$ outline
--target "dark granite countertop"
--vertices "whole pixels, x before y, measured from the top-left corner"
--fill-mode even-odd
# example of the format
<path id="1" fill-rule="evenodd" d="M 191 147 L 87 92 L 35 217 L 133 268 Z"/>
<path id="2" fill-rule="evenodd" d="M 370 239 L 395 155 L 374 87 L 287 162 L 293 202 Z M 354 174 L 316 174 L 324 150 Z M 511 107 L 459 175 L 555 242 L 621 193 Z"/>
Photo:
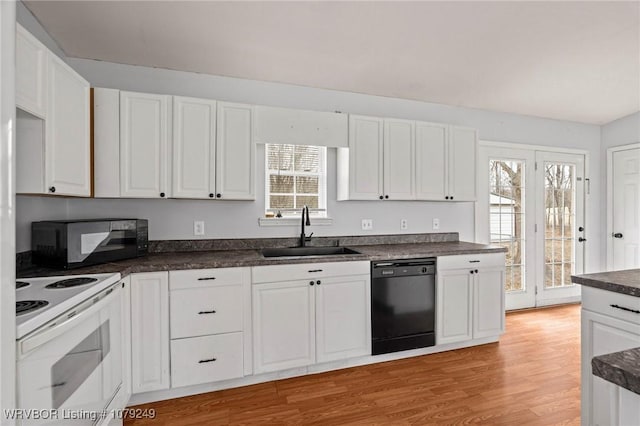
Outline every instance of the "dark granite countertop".
<path id="1" fill-rule="evenodd" d="M 592 287 L 633 296 L 640 297 L 640 269 L 625 270 L 578 275 L 571 277 L 573 283 L 579 284 Z"/>
<path id="2" fill-rule="evenodd" d="M 316 256 L 273 258 L 264 258 L 259 249 L 239 249 L 153 253 L 144 257 L 64 271 L 38 267 L 31 267 L 17 272 L 18 278 L 38 277 L 60 275 L 77 275 L 114 272 L 119 272 L 124 276 L 132 273 L 162 271 L 194 269 L 201 269 L 303 263 L 354 261 L 363 260 L 367 261 L 416 258 L 450 255 L 494 253 L 506 252 L 506 248 L 499 246 L 479 244 L 460 241 L 446 241 L 442 242 L 431 242 L 388 244 L 354 245 L 350 246 L 362 254 L 354 255 Z"/>
<path id="3" fill-rule="evenodd" d="M 593 374 L 637 394 L 640 394 L 640 348 L 636 348 L 619 352 L 594 357 L 591 362 Z"/>

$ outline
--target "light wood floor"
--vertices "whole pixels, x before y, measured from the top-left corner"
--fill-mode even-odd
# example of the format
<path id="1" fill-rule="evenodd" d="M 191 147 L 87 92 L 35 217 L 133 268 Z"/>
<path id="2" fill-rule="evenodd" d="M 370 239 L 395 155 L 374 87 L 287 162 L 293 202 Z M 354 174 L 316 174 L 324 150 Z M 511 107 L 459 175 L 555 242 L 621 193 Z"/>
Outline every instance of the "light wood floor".
<path id="1" fill-rule="evenodd" d="M 575 305 L 566 306 L 507 314 L 507 332 L 498 343 L 402 360 L 359 367 L 143 405 L 137 408 L 155 408 L 158 415 L 154 421 L 129 420 L 128 425 L 154 424 L 165 425 L 269 424 L 466 424 L 470 423 L 524 425 L 580 424 L 580 307 Z"/>

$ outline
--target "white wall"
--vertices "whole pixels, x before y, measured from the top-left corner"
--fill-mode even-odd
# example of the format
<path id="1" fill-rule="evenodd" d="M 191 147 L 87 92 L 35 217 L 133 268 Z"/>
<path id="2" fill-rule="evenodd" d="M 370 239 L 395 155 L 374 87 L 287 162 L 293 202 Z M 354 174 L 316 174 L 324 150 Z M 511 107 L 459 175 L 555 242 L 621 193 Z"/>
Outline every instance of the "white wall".
<path id="1" fill-rule="evenodd" d="M 589 175 L 593 178 L 592 190 L 587 202 L 587 226 L 594 230 L 600 223 L 600 130 L 597 126 L 415 101 L 281 84 L 80 59 L 66 58 L 68 62 L 94 86 L 146 92 L 201 97 L 220 100 L 328 111 L 333 111 L 457 124 L 477 128 L 481 139 L 486 140 L 582 149 L 589 152 L 591 159 Z M 66 201 L 67 216 L 71 217 L 112 216 L 132 216 L 150 218 L 150 239 L 192 238 L 193 220 L 205 220 L 206 238 L 294 236 L 300 231 L 295 227 L 259 228 L 257 221 L 264 209 L 264 147 L 258 146 L 258 174 L 256 202 L 163 200 L 92 200 L 70 199 Z M 317 235 L 363 234 L 359 226 L 362 218 L 374 219 L 374 234 L 400 233 L 400 219 L 405 218 L 410 222 L 408 232 L 431 232 L 431 221 L 435 216 L 441 219 L 441 231 L 458 231 L 462 240 L 473 241 L 475 233 L 473 203 L 413 202 L 336 202 L 335 166 L 336 150 L 328 150 L 328 210 L 335 223 L 331 226 L 316 226 L 311 229 Z M 57 204 L 59 200 L 36 201 L 19 196 L 18 250 L 29 250 L 29 222 L 64 213 L 64 207 Z M 599 236 L 593 236 L 586 264 L 596 271 L 600 264 L 600 249 Z"/>

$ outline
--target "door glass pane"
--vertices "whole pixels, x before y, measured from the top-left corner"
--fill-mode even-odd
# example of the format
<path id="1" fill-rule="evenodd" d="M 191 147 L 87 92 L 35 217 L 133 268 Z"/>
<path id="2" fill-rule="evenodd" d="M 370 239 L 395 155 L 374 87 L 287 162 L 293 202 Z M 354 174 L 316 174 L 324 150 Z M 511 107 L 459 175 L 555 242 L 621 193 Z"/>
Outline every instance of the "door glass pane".
<path id="1" fill-rule="evenodd" d="M 526 290 L 525 275 L 525 180 L 525 165 L 523 161 L 491 159 L 489 164 L 490 182 L 489 206 L 490 212 L 490 236 L 492 244 L 500 245 L 507 248 L 506 261 L 506 280 L 505 291 L 510 292 L 520 292 Z"/>
<path id="2" fill-rule="evenodd" d="M 545 240 L 544 249 L 545 269 L 544 282 L 545 288 L 563 287 L 572 285 L 570 275 L 575 272 L 575 218 L 576 198 L 575 187 L 576 166 L 571 164 L 552 162 L 544 162 L 545 180 Z"/>

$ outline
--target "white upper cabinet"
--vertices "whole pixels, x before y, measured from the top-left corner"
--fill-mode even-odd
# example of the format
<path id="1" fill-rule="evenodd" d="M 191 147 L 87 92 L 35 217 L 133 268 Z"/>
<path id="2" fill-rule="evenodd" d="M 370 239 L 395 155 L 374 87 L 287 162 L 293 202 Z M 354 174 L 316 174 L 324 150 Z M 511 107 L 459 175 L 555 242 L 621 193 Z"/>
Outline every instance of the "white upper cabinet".
<path id="1" fill-rule="evenodd" d="M 434 123 L 416 122 L 416 198 L 420 200 L 431 200 L 476 201 L 476 171 L 477 131 L 473 129 Z"/>
<path id="2" fill-rule="evenodd" d="M 338 200 L 395 200 L 476 201 L 476 186 L 475 185 L 477 130 L 442 124 L 414 121 L 357 116 L 351 115 L 349 123 L 349 149 L 338 149 L 337 163 Z"/>
<path id="3" fill-rule="evenodd" d="M 18 109 L 16 116 L 16 153 L 17 173 L 16 192 L 21 193 L 78 196 L 86 197 L 91 195 L 90 91 L 90 84 L 63 61 L 54 55 L 22 27 L 17 24 L 16 45 L 16 105 Z"/>
<path id="4" fill-rule="evenodd" d="M 473 129 L 451 126 L 449 137 L 449 156 L 448 163 L 449 171 L 448 176 L 449 182 L 448 196 L 455 201 L 476 201 L 476 169 L 477 159 L 476 155 L 477 147 L 477 131 Z"/>
<path id="5" fill-rule="evenodd" d="M 90 84 L 72 70 L 69 66 L 57 57 L 50 54 L 48 86 L 48 101 L 47 116 L 45 122 L 46 127 L 45 146 L 45 175 L 47 192 L 64 195 L 85 196 L 91 196 L 90 112 Z"/>
<path id="6" fill-rule="evenodd" d="M 180 198 L 213 198 L 215 191 L 215 149 L 216 127 L 216 102 L 207 100 L 181 97 L 173 97 L 173 142 L 172 169 L 173 197 Z"/>
<path id="7" fill-rule="evenodd" d="M 415 160 L 416 186 L 416 198 L 422 200 L 444 200 L 447 193 L 447 141 L 448 131 L 446 125 L 432 123 L 418 122 L 416 124 Z"/>
<path id="8" fill-rule="evenodd" d="M 384 177 L 383 181 L 384 191 L 384 198 L 394 200 L 409 200 L 415 198 L 414 186 L 415 178 L 414 168 L 415 146 L 415 129 L 414 122 L 405 120 L 395 120 L 385 119 L 384 124 Z"/>
<path id="9" fill-rule="evenodd" d="M 383 153 L 384 149 L 383 145 L 384 135 L 383 126 L 384 120 L 379 118 L 349 115 L 349 148 L 339 150 L 338 155 L 338 180 L 339 184 L 338 199 L 363 200 L 383 199 Z"/>
<path id="10" fill-rule="evenodd" d="M 244 104 L 218 102 L 217 109 L 216 171 L 216 198 L 236 200 L 255 200 L 255 145 L 252 134 L 253 106 Z"/>
<path id="11" fill-rule="evenodd" d="M 122 91 L 120 95 L 120 197 L 149 198 L 163 198 L 170 197 L 168 145 L 170 118 L 171 96 L 129 92 Z"/>
<path id="12" fill-rule="evenodd" d="M 47 106 L 46 101 L 47 55 L 48 51 L 46 47 L 21 26 L 22 25 L 16 24 L 16 71 L 15 76 L 16 80 L 15 93 L 17 107 L 41 118 L 45 118 Z"/>

